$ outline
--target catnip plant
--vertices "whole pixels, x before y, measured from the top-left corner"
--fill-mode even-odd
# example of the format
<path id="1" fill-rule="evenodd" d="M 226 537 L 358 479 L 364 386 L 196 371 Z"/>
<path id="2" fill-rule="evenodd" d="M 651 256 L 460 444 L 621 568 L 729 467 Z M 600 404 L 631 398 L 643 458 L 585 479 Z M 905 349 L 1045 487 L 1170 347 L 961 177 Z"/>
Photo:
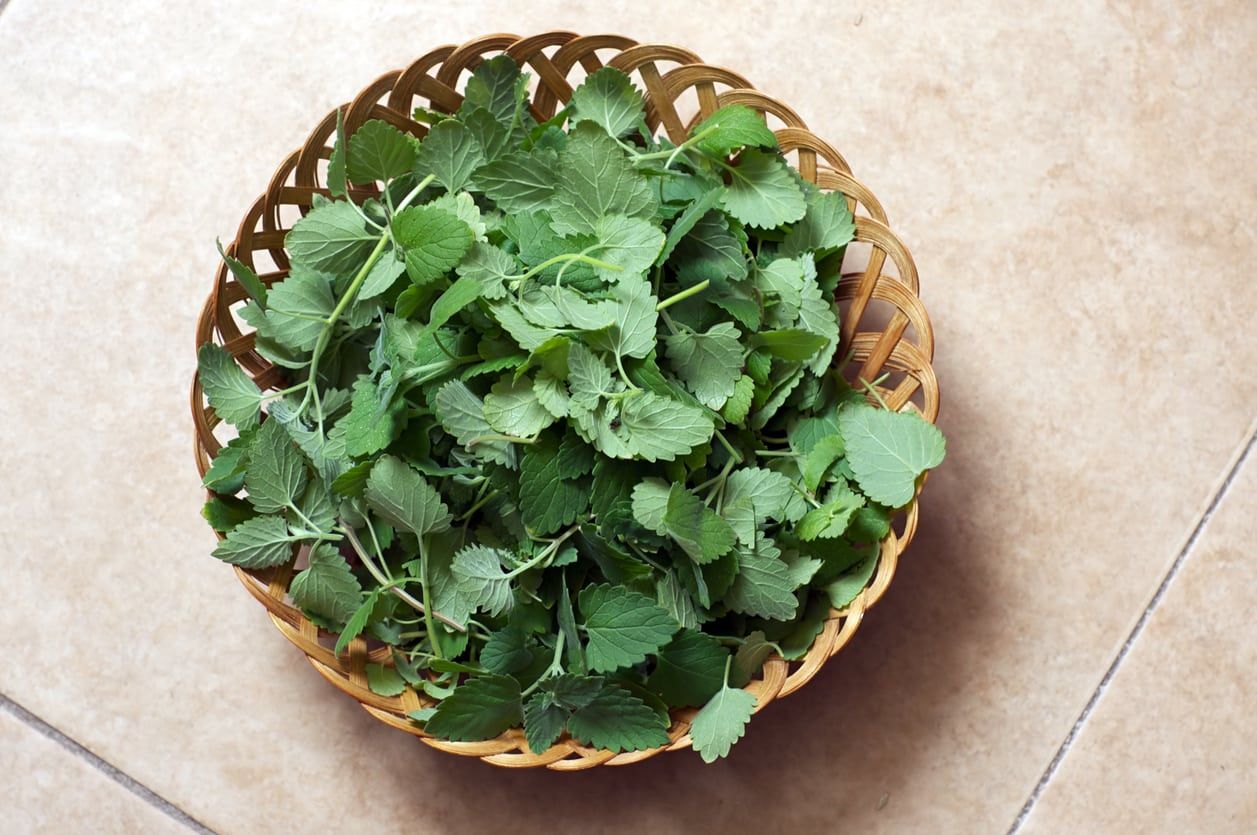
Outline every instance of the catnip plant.
<path id="1" fill-rule="evenodd" d="M 223 537 L 213 556 L 251 570 L 300 561 L 287 592 L 309 619 L 337 636 L 337 653 L 358 637 L 391 648 L 391 663 L 367 665 L 370 689 L 388 697 L 413 687 L 432 703 L 409 717 L 439 739 L 480 741 L 521 726 L 530 750 L 541 753 L 566 734 L 586 746 L 629 752 L 666 744 L 671 708 L 697 707 L 692 744 L 706 762 L 728 754 L 756 706 L 746 686 L 770 654 L 801 659 L 832 609 L 847 606 L 871 579 L 894 510 L 912 502 L 920 476 L 944 458 L 942 434 L 912 411 L 889 411 L 870 384 L 856 391 L 843 380 L 834 292 L 854 223 L 843 194 L 821 192 L 787 164 L 762 116 L 741 104 L 720 108 L 676 145 L 647 129 L 642 94 L 621 71 L 606 67 L 589 75 L 558 114 L 539 124 L 528 106 L 527 75 L 505 55 L 485 61 L 468 81 L 458 112 L 415 111 L 429 127 L 422 140 L 378 119 L 348 134 L 340 120 L 325 177 L 331 200 L 319 195 L 284 240 L 291 267 L 268 286 L 241 260 L 222 254 L 249 298 L 239 315 L 256 330 L 254 351 L 284 371 L 282 387 L 263 392 L 223 348 L 207 343 L 199 351 L 199 380 L 213 411 L 239 433 L 217 453 L 203 481 L 212 493 L 203 514 Z"/>

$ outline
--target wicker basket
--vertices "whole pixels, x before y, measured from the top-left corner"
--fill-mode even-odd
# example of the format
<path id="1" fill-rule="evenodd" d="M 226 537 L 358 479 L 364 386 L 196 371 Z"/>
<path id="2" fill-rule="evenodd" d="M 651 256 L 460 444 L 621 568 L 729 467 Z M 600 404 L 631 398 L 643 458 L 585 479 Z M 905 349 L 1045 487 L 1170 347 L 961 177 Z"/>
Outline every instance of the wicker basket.
<path id="1" fill-rule="evenodd" d="M 556 30 L 526 38 L 501 33 L 430 51 L 404 70 L 387 73 L 368 86 L 344 108 L 348 133 L 369 119 L 383 119 L 420 137 L 427 128 L 409 117 L 417 105 L 451 113 L 459 108 L 461 79 L 489 56 L 505 52 L 533 74 L 532 110 L 539 122 L 553 115 L 583 76 L 607 64 L 630 74 L 645 91 L 649 126 L 679 143 L 687 136 L 687 128 L 726 104 L 741 103 L 765 113 L 782 149 L 804 177 L 826 190 L 841 190 L 855 214 L 855 243 L 850 245 L 837 292 L 842 342 L 836 356 L 854 352 L 847 373 L 870 381 L 889 373 L 879 390 L 892 409 L 912 402 L 928 421 L 936 419 L 940 392 L 931 365 L 934 334 L 919 298 L 917 272 L 908 251 L 890 230 L 880 204 L 867 188 L 852 178 L 848 164 L 833 147 L 809 131 L 791 108 L 753 89 L 749 82 L 730 70 L 705 64 L 693 53 L 677 46 L 638 43 L 620 35 L 583 36 Z M 321 630 L 285 600 L 294 569 L 292 562 L 272 570 L 235 570 L 247 591 L 266 607 L 275 626 L 301 650 L 319 673 L 377 718 L 443 751 L 480 758 L 497 766 L 575 770 L 637 762 L 664 751 L 688 748 L 693 710 L 673 710 L 667 746 L 621 754 L 588 748 L 566 737 L 546 751 L 532 752 L 517 728 L 485 742 L 450 742 L 431 738 L 405 715 L 432 702 L 409 688 L 399 697 L 383 697 L 368 689 L 365 663 L 391 663 L 389 649 L 356 638 L 339 658 L 331 650 L 335 637 Z M 324 117 L 305 142 L 279 165 L 267 188 L 247 212 L 227 252 L 255 268 L 267 284 L 284 278 L 289 263 L 283 247 L 285 234 L 323 186 L 337 119 L 335 110 Z M 918 523 L 916 501 L 897 515 L 871 583 L 845 610 L 833 610 L 806 657 L 794 663 L 773 656 L 746 689 L 757 697 L 757 710 L 803 686 L 851 639 L 866 612 L 885 592 Z M 197 325 L 196 345 L 215 339 L 226 348 L 262 389 L 283 387 L 283 369 L 271 365 L 253 350 L 253 335 L 242 331 L 232 309 L 246 299 L 244 290 L 220 264 Z M 194 379 L 191 392 L 197 466 L 203 475 L 223 443 L 213 432 L 219 422 Z M 349 191 L 356 200 L 374 195 L 374 187 Z"/>

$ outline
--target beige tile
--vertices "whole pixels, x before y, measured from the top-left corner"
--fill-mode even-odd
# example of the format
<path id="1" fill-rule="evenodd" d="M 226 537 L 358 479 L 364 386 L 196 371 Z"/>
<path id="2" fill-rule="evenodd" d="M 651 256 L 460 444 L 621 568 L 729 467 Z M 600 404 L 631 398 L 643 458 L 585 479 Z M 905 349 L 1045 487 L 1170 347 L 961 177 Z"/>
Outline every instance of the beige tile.
<path id="1" fill-rule="evenodd" d="M 1257 585 L 1257 567 L 1253 560 L 1257 531 L 1257 460 L 1249 460 L 1148 622 L 1142 637 L 1128 655 L 1027 821 L 1026 833 L 1080 832 L 1164 832 L 1249 833 L 1257 820 L 1257 798 L 1252 777 L 1257 771 L 1257 729 L 1251 716 L 1257 693 L 1251 673 L 1257 665 L 1257 626 L 1251 613 L 1251 592 Z"/>
<path id="2" fill-rule="evenodd" d="M 0 687 L 208 824 L 232 832 L 292 828 L 448 832 L 560 827 L 612 831 L 640 822 L 662 832 L 728 829 L 974 832 L 1008 827 L 1171 561 L 1249 427 L 1257 401 L 1257 343 L 1245 336 L 1257 313 L 1248 273 L 1257 117 L 1251 107 L 1257 19 L 1243 3 L 1198 4 L 1189 12 L 1071 2 L 1013 11 L 975 2 L 943 12 L 926 1 L 894 5 L 556 2 L 367 7 L 319 0 L 288 16 L 276 5 L 137 2 L 112 6 L 14 0 L 0 19 L 0 166 L 6 176 L 0 204 L 0 329 L 7 352 L 0 376 L 0 530 L 7 545 L 0 611 Z M 436 45 L 492 30 L 535 31 L 556 26 L 680 42 L 788 101 L 851 159 L 915 254 L 936 328 L 950 458 L 927 490 L 922 531 L 886 601 L 868 617 L 855 643 L 805 690 L 759 716 L 729 762 L 703 769 L 692 755 L 671 755 L 628 769 L 569 776 L 507 772 L 433 753 L 378 725 L 310 671 L 209 553 L 212 539 L 199 520 L 184 391 L 193 370 L 192 324 L 214 262 L 213 235 L 231 236 L 240 213 L 314 120 L 377 75 Z"/>
<path id="3" fill-rule="evenodd" d="M 28 727 L 6 711 L 0 709 L 0 795 L 5 800 L 0 830 L 8 834 L 90 832 L 105 835 L 109 833 L 171 833 L 188 831 L 172 819 L 49 739 Z"/>

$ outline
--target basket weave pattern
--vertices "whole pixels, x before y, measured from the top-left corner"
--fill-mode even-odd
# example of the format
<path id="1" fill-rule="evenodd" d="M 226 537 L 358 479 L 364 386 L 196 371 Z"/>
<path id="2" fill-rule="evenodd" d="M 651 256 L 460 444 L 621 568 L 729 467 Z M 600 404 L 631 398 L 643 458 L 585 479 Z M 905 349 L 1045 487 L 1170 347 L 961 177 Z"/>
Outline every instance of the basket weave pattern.
<path id="1" fill-rule="evenodd" d="M 855 234 L 837 291 L 842 335 L 837 357 L 854 354 L 846 373 L 869 381 L 890 374 L 878 389 L 892 409 L 911 403 L 931 422 L 939 408 L 939 386 L 932 370 L 933 332 L 919 297 L 917 271 L 907 250 L 889 228 L 884 211 L 870 191 L 852 177 L 847 163 L 833 147 L 812 133 L 789 107 L 759 92 L 737 73 L 704 63 L 689 50 L 670 45 L 640 44 L 618 35 L 581 36 L 558 30 L 526 38 L 501 33 L 430 51 L 404 70 L 383 74 L 343 108 L 347 135 L 369 119 L 382 119 L 420 138 L 427 127 L 410 118 L 416 105 L 453 113 L 460 106 L 462 79 L 488 57 L 504 52 L 533 75 L 532 110 L 539 122 L 555 115 L 583 76 L 607 64 L 628 73 L 645 92 L 648 125 L 679 144 L 692 126 L 724 105 L 740 103 L 764 113 L 784 152 L 803 177 L 823 189 L 843 192 L 855 215 Z M 407 713 L 433 703 L 409 687 L 398 697 L 383 697 L 367 688 L 366 663 L 391 664 L 389 649 L 356 638 L 339 658 L 331 649 L 334 640 L 285 600 L 293 563 L 275 569 L 235 571 L 246 589 L 266 608 L 273 623 L 328 681 L 358 701 L 371 715 L 444 751 L 478 757 L 497 766 L 574 770 L 632 763 L 664 751 L 687 748 L 694 709 L 673 710 L 668 744 L 655 749 L 618 754 L 592 749 L 564 737 L 547 751 L 531 752 L 520 729 L 483 742 L 450 742 L 433 738 L 405 717 Z M 324 117 L 305 142 L 279 165 L 267 188 L 247 212 L 227 252 L 254 268 L 268 284 L 284 279 L 289 263 L 283 247 L 287 229 L 309 208 L 315 193 L 326 195 L 325 176 L 336 125 L 336 110 Z M 917 502 L 897 514 L 870 585 L 844 610 L 833 610 L 806 657 L 792 663 L 773 655 L 746 689 L 757 697 L 757 710 L 805 685 L 852 637 L 866 612 L 884 593 L 917 526 Z M 222 345 L 263 390 L 285 386 L 284 369 L 271 365 L 253 350 L 253 334 L 243 332 L 233 311 L 247 296 L 221 263 L 196 327 L 196 346 L 212 340 Z M 203 475 L 223 442 L 213 433 L 219 422 L 194 378 L 191 394 L 197 466 Z M 360 201 L 377 193 L 374 186 L 351 186 L 350 197 Z"/>

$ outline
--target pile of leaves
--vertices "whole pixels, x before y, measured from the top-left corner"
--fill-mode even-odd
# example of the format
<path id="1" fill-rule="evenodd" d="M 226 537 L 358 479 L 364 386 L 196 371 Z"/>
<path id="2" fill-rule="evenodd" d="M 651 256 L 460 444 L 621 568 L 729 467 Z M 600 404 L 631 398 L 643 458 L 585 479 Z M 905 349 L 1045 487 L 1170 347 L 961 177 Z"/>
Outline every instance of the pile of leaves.
<path id="1" fill-rule="evenodd" d="M 528 108 L 527 78 L 509 58 L 485 61 L 468 81 L 458 113 L 415 112 L 430 128 L 421 140 L 377 119 L 347 135 L 341 123 L 326 174 L 331 200 L 319 197 L 286 236 L 287 276 L 267 286 L 247 264 L 223 255 L 250 299 L 239 315 L 256 330 L 256 351 L 286 372 L 286 388 L 262 392 L 222 348 L 206 343 L 199 352 L 200 381 L 213 410 L 240 433 L 219 452 L 203 481 L 213 494 L 203 513 L 223 538 L 213 556 L 251 570 L 279 566 L 299 557 L 288 595 L 309 618 L 339 636 L 338 653 L 359 635 L 391 647 L 391 663 L 367 666 L 370 688 L 385 696 L 416 688 L 436 705 L 410 714 L 432 734 L 448 740 L 483 740 L 522 725 L 530 749 L 543 752 L 564 734 L 599 750 L 630 751 L 666 744 L 670 708 L 698 706 L 692 744 L 707 762 L 727 754 L 756 706 L 745 686 L 773 651 L 791 660 L 804 656 L 832 607 L 847 606 L 872 577 L 893 510 L 912 502 L 918 478 L 944 456 L 942 435 L 914 413 L 888 411 L 871 385 L 856 392 L 842 380 L 834 291 L 854 223 L 843 195 L 820 192 L 787 165 L 761 115 L 741 105 L 722 107 L 678 145 L 650 135 L 639 90 L 615 68 L 593 72 L 557 116 L 539 124 Z"/>

